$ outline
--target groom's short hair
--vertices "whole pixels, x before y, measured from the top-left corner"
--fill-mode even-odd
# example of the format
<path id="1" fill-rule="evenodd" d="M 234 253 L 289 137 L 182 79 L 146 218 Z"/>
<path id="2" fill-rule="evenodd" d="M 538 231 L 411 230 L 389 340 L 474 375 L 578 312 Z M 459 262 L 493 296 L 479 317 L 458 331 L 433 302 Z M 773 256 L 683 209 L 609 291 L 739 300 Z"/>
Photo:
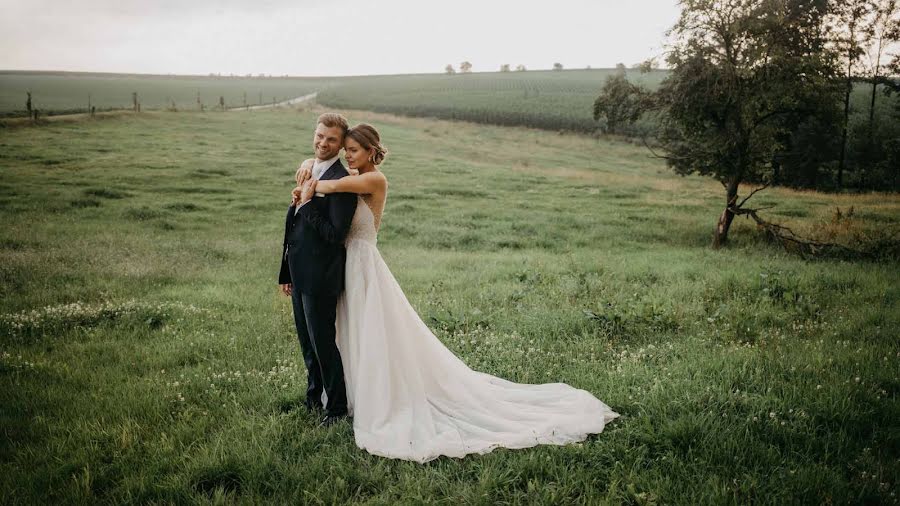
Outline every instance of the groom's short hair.
<path id="1" fill-rule="evenodd" d="M 349 129 L 349 125 L 347 119 L 340 114 L 336 113 L 325 113 L 320 115 L 317 121 L 317 124 L 322 124 L 329 128 L 338 127 L 342 130 L 342 139 L 345 137 Z"/>

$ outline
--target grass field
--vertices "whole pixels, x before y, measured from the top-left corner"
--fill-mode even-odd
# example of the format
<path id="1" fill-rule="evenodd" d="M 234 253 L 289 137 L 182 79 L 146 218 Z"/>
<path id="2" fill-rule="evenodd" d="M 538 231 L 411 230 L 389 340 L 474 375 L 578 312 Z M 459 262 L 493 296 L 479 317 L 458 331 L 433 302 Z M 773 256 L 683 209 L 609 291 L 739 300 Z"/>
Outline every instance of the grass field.
<path id="1" fill-rule="evenodd" d="M 615 72 L 609 69 L 584 70 L 508 72 L 443 75 L 396 76 L 373 76 L 340 83 L 324 90 L 318 96 L 318 103 L 333 107 L 370 110 L 419 117 L 430 117 L 471 121 L 488 124 L 526 126 L 555 130 L 591 132 L 598 128 L 598 124 L 593 118 L 593 105 L 606 78 Z M 628 76 L 633 82 L 655 89 L 666 75 L 667 71 L 655 71 L 646 75 L 632 70 Z M 638 125 L 638 131 L 649 129 L 647 122 Z"/>
<path id="2" fill-rule="evenodd" d="M 25 116 L 26 91 L 32 90 L 34 107 L 41 109 L 45 115 L 86 111 L 90 93 L 92 104 L 101 109 L 132 108 L 132 92 L 137 92 L 143 110 L 160 110 L 169 108 L 173 102 L 179 111 L 199 111 L 198 94 L 206 110 L 218 108 L 219 96 L 223 97 L 227 108 L 277 102 L 318 92 L 317 102 L 328 107 L 364 110 L 409 116 L 471 121 L 486 124 L 527 127 L 588 133 L 598 131 L 605 123 L 593 120 L 593 105 L 606 78 L 613 73 L 613 69 L 507 72 L 489 72 L 451 75 L 433 74 L 314 78 L 284 77 L 262 78 L 129 75 L 8 71 L 0 71 L 0 116 Z M 851 126 L 868 120 L 869 90 L 863 83 L 854 88 L 851 105 Z M 657 87 L 668 71 L 658 70 L 645 74 L 629 69 L 628 76 L 631 81 L 652 89 Z M 879 93 L 877 103 L 878 121 L 888 121 L 900 101 L 900 95 L 886 97 Z M 653 118 L 643 118 L 627 130 L 630 136 L 650 135 L 656 127 Z"/>
<path id="3" fill-rule="evenodd" d="M 271 111 L 253 114 L 147 113 L 0 130 L 0 421 L 0 492 L 5 504 L 62 503 L 396 503 L 539 504 L 896 503 L 900 473 L 900 270 L 895 262 L 804 261 L 765 243 L 744 219 L 734 223 L 731 248 L 709 250 L 710 233 L 724 196 L 720 184 L 700 177 L 677 177 L 642 149 L 623 143 L 520 128 L 503 128 L 348 111 L 350 120 L 375 123 L 392 153 L 383 167 L 391 186 L 378 247 L 412 303 L 436 334 L 471 367 L 519 382 L 562 381 L 590 391 L 622 415 L 601 434 L 577 445 L 541 447 L 418 464 L 381 459 L 356 449 L 349 424 L 322 429 L 300 408 L 305 377 L 288 301 L 275 292 L 283 219 L 296 163 L 311 154 L 310 139 L 316 112 Z M 897 229 L 900 197 L 885 194 L 835 195 L 775 189 L 753 198 L 776 207 L 765 212 L 804 233 L 820 233 L 828 228 Z M 832 223 L 835 208 L 853 205 L 854 219 Z"/>
<path id="4" fill-rule="evenodd" d="M 225 98 L 226 107 L 236 107 L 248 105 L 268 104 L 302 96 L 319 90 L 331 84 L 332 79 L 274 77 L 266 78 L 144 75 L 85 73 L 0 71 L 0 113 L 13 114 L 17 112 L 24 114 L 28 90 L 32 92 L 33 107 L 40 109 L 46 114 L 55 111 L 71 112 L 88 110 L 88 100 L 99 109 L 119 109 L 132 107 L 132 93 L 137 92 L 142 110 L 158 110 L 170 108 L 173 101 L 179 110 L 199 111 L 198 96 L 206 109 L 218 108 L 220 96 Z"/>

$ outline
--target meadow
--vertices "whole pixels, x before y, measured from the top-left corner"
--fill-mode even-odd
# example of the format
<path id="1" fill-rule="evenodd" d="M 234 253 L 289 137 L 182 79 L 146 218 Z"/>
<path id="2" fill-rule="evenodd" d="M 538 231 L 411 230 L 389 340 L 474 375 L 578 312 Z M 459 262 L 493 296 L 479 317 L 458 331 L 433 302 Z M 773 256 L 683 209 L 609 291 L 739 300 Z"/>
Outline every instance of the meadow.
<path id="1" fill-rule="evenodd" d="M 706 178 L 676 176 L 644 149 L 618 141 L 528 129 L 345 111 L 351 121 L 376 124 L 391 153 L 382 168 L 391 184 L 378 247 L 411 302 L 440 339 L 471 367 L 518 382 L 564 382 L 588 390 L 623 415 L 580 445 L 539 447 L 419 464 L 378 458 L 356 448 L 349 423 L 323 429 L 302 409 L 305 375 L 288 301 L 275 290 L 284 217 L 296 165 L 309 155 L 316 112 L 279 110 L 256 113 L 140 113 L 0 128 L 0 423 L 0 492 L 5 504 L 64 503 L 278 503 L 605 504 L 896 504 L 900 474 L 900 272 L 896 261 L 804 260 L 768 243 L 746 220 L 736 220 L 728 249 L 710 250 L 711 231 L 723 203 L 722 185 Z M 809 235 L 897 230 L 900 200 L 895 194 L 826 194 L 777 188 L 755 195 L 767 215 Z"/>

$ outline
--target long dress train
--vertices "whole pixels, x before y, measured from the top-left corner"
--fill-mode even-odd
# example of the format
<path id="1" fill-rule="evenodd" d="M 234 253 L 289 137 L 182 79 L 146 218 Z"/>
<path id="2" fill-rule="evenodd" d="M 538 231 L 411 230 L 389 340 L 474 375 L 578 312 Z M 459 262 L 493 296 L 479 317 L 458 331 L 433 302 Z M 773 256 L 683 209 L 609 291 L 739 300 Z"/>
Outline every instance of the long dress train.
<path id="1" fill-rule="evenodd" d="M 344 368 L 356 445 L 370 453 L 386 457 L 425 462 L 441 456 L 462 457 L 471 453 L 486 453 L 498 447 L 521 448 L 544 444 L 564 444 L 585 439 L 588 434 L 602 432 L 606 424 L 620 415 L 588 392 L 562 383 L 538 384 L 519 384 L 470 369 L 437 338 L 415 312 L 376 248 L 377 234 L 374 215 L 364 199 L 360 198 L 346 243 L 347 253 L 345 290 L 339 299 L 337 309 L 337 338 Z"/>

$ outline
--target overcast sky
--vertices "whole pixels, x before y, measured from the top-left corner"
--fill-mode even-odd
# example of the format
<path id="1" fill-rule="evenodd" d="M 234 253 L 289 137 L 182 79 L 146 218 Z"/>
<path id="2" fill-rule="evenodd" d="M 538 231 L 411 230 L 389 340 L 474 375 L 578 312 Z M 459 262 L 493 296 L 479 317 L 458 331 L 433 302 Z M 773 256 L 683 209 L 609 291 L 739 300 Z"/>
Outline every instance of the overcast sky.
<path id="1" fill-rule="evenodd" d="M 666 31 L 676 20 L 678 12 L 676 0 L 551 0 L 546 2 L 473 0 L 431 2 L 424 0 L 85 0 L 0 0 L 0 69 L 57 70 L 144 73 L 204 74 L 345 75 L 439 72 L 447 65 L 469 60 L 475 71 L 496 71 L 502 63 L 523 64 L 530 69 L 545 69 L 560 61 L 566 68 L 613 67 L 618 61 L 629 65 L 661 53 Z"/>

